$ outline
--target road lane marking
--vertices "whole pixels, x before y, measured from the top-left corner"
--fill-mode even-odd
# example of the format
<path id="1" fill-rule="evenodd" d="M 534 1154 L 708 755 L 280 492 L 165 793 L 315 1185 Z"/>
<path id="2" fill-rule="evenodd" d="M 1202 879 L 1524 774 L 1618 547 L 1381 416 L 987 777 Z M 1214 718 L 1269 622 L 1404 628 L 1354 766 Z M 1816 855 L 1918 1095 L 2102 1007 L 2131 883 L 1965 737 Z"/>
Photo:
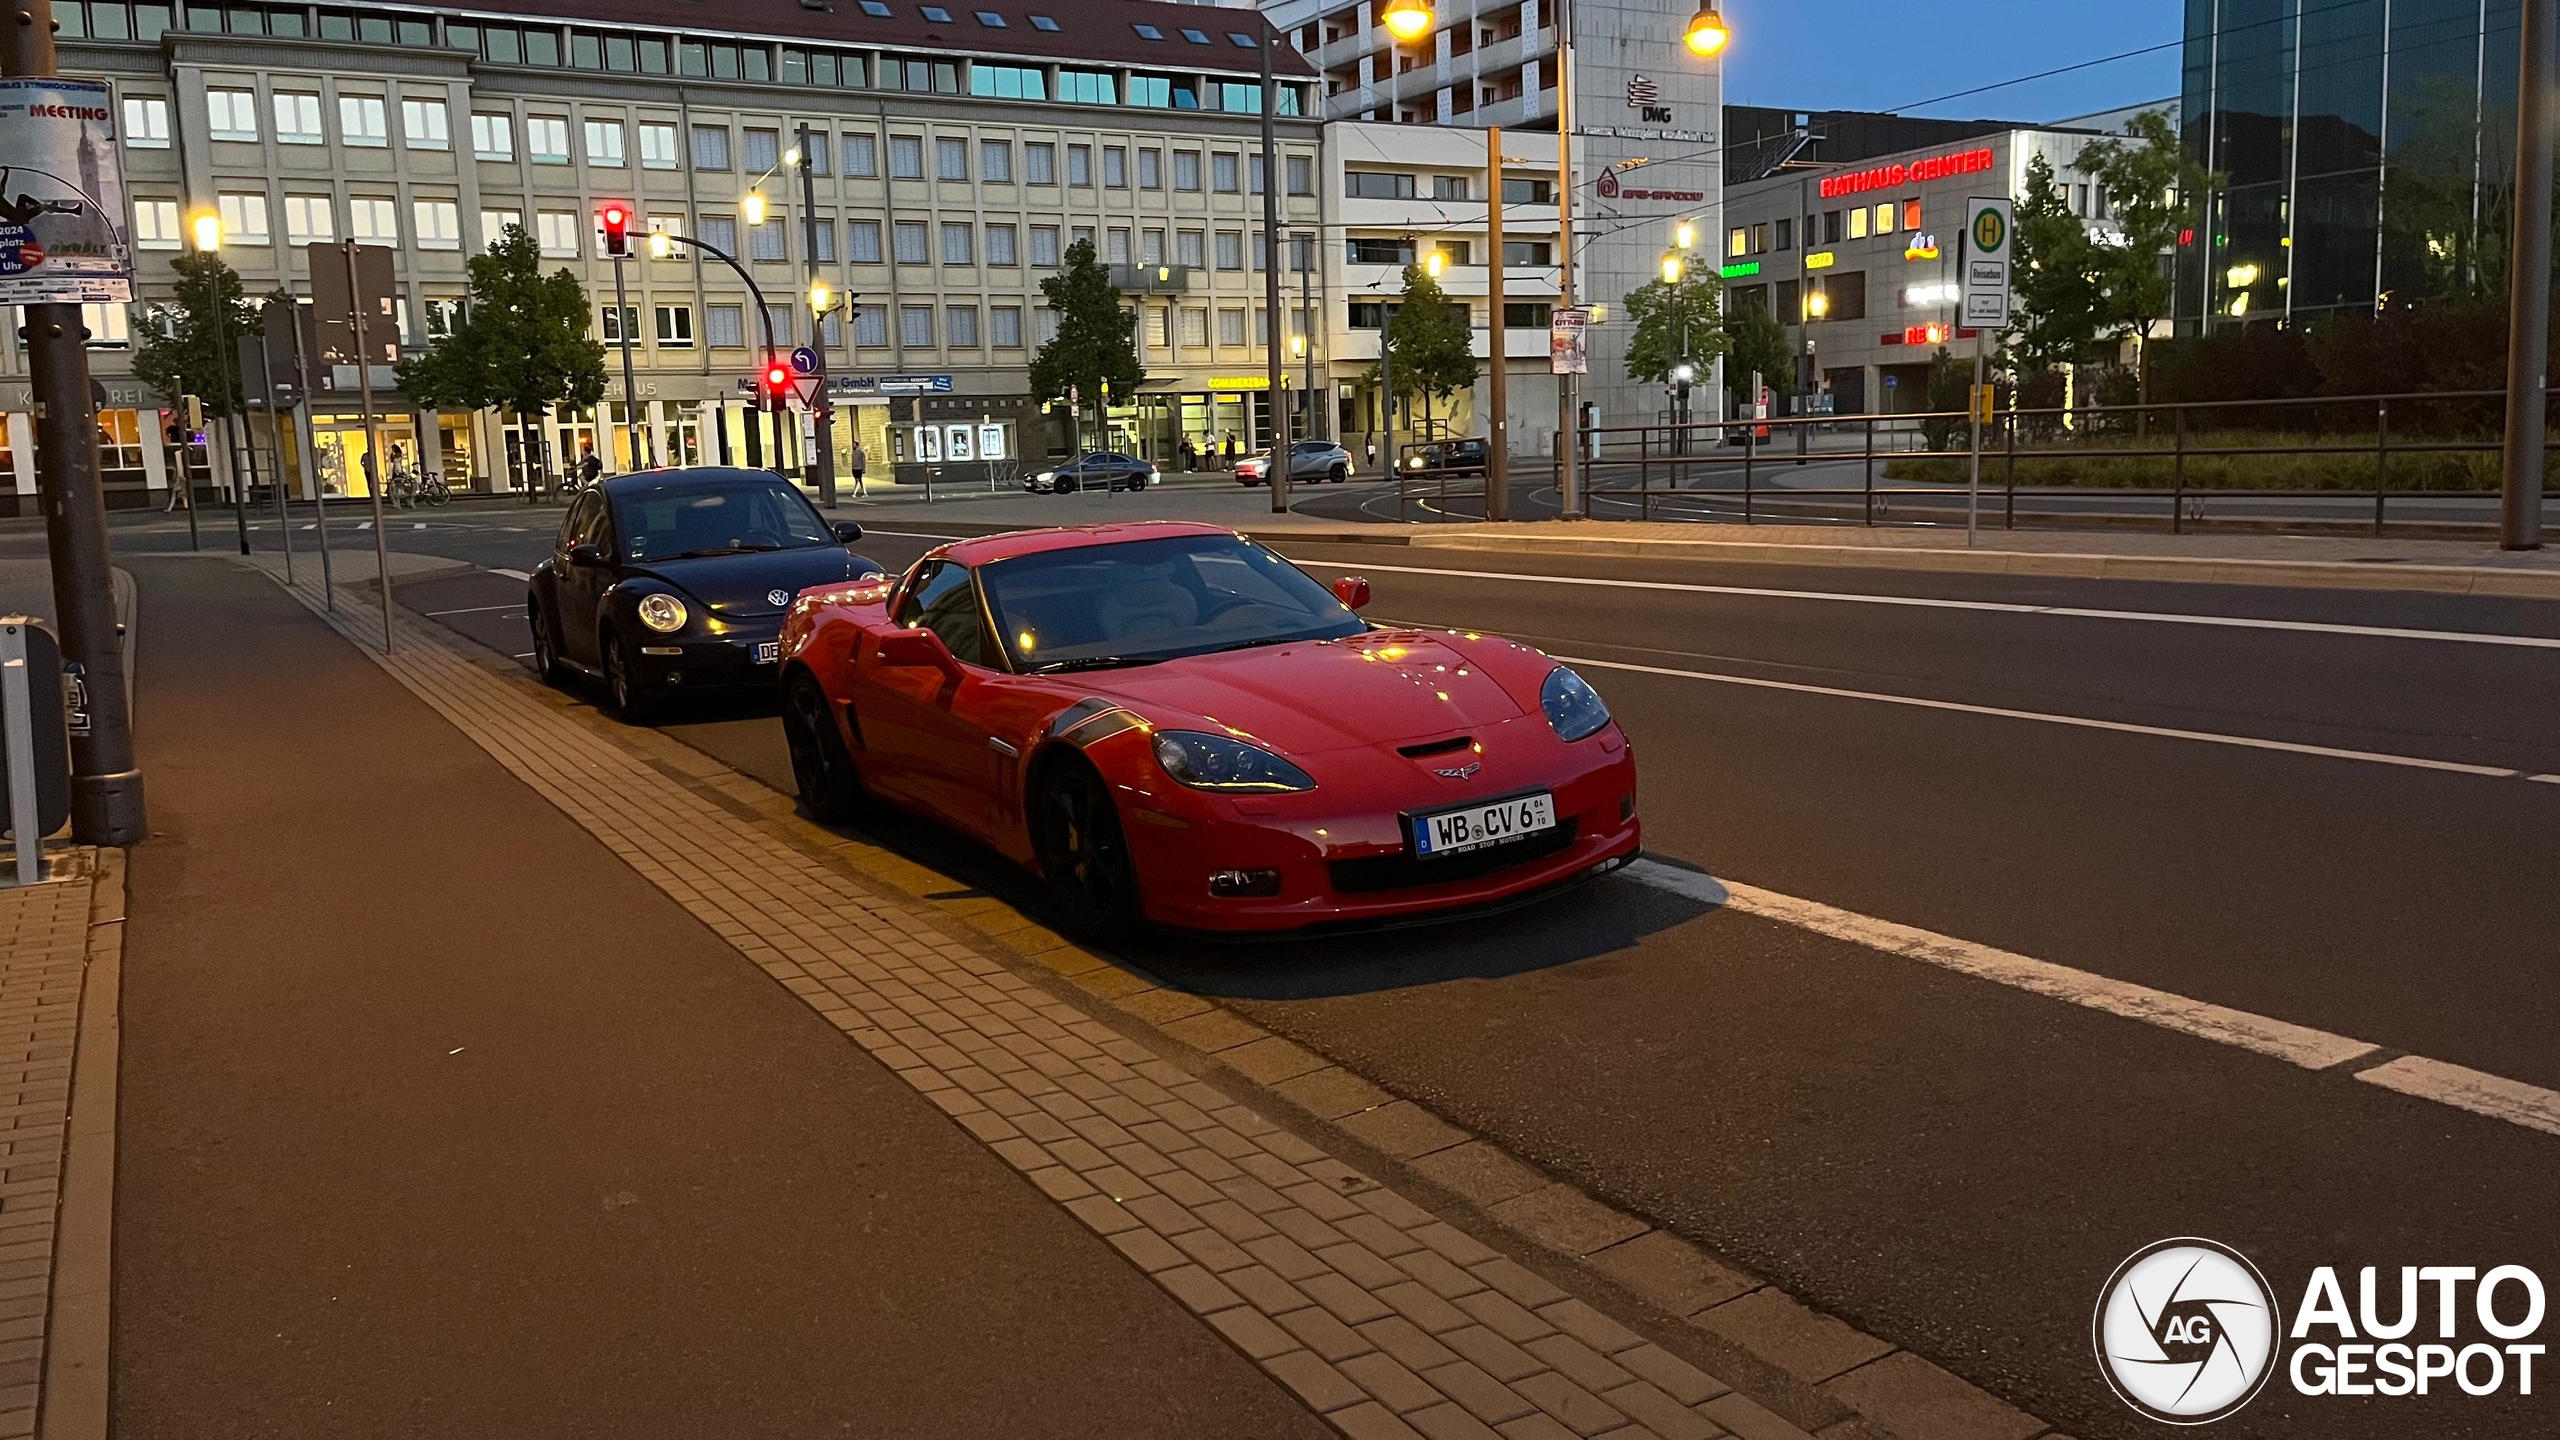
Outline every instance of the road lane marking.
<path id="1" fill-rule="evenodd" d="M 1732 596 L 1737 597 L 1819 601 L 2008 614 L 2340 635 L 2361 638 L 2415 640 L 2560 650 L 2560 638 L 2522 635 L 2139 611 L 1934 598 L 1519 573 L 1470 571 L 1362 562 L 1361 569 L 1435 577 Z M 1290 543 L 1284 535 L 1276 543 Z"/>
<path id="2" fill-rule="evenodd" d="M 1553 658 L 1575 665 L 1789 692 L 1868 701 L 1963 714 L 2053 724 L 2063 726 L 2425 770 L 2504 779 L 2542 778 L 2515 768 L 2471 764 L 2429 758 L 2007 708 L 1777 680 L 1728 673 L 1691 670 L 1558 654 Z"/>
<path id="3" fill-rule="evenodd" d="M 443 610 L 434 612 L 426 612 L 429 618 L 440 618 L 446 616 L 509 610 L 519 610 L 523 608 L 522 602 L 502 605 L 492 605 Z"/>
<path id="4" fill-rule="evenodd" d="M 1653 859 L 1641 859 L 1621 871 L 1628 879 L 1719 909 L 1729 909 L 2024 991 L 2282 1060 L 2315 1072 L 2335 1069 L 2382 1052 L 2376 1044 L 2227 1007 L 1688 870 Z M 2421 1056 L 2403 1055 L 2351 1074 L 2360 1081 L 2545 1133 L 2560 1135 L 2560 1092 Z"/>
<path id="5" fill-rule="evenodd" d="M 1624 872 L 1645 884 L 1709 904 L 1781 922 L 1834 938 L 2079 1005 L 2265 1054 L 2311 1070 L 2325 1070 L 2377 1051 L 2376 1045 L 2127 982 L 1682 869 L 1658 861 L 1640 860 Z"/>
<path id="6" fill-rule="evenodd" d="M 511 569 L 495 567 L 488 567 L 487 573 L 493 574 L 520 581 L 529 581 L 531 577 L 527 572 Z"/>

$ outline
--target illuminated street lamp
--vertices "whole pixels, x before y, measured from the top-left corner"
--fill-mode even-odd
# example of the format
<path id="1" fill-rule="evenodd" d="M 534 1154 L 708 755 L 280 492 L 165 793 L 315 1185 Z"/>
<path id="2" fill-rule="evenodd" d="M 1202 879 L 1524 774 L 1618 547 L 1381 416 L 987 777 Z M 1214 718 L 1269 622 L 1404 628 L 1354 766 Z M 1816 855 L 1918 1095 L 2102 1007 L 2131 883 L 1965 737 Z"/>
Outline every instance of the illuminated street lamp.
<path id="1" fill-rule="evenodd" d="M 217 212 L 208 211 L 197 214 L 191 223 L 195 248 L 204 253 L 217 253 L 221 245 L 221 219 Z"/>
<path id="2" fill-rule="evenodd" d="M 1424 267 L 1428 275 L 1435 279 L 1442 275 L 1445 265 L 1445 257 L 1441 251 L 1435 249 L 1425 254 Z"/>
<path id="3" fill-rule="evenodd" d="M 1667 285 L 1679 285 L 1683 271 L 1683 260 L 1678 252 L 1667 252 L 1661 257 L 1660 270 L 1662 281 Z"/>
<path id="4" fill-rule="evenodd" d="M 759 192 L 750 192 L 742 198 L 742 207 L 744 218 L 749 226 L 760 226 L 765 222 L 767 211 L 767 203 L 765 197 Z"/>
<path id="5" fill-rule="evenodd" d="M 648 237 L 648 247 L 650 255 L 656 259 L 666 259 L 671 256 L 673 249 L 673 242 L 665 231 L 653 230 Z"/>
<path id="6" fill-rule="evenodd" d="M 824 279 L 812 281 L 808 293 L 808 302 L 814 314 L 823 317 L 833 309 L 836 297 L 830 286 Z"/>
<path id="7" fill-rule="evenodd" d="M 1816 289 L 1807 297 L 1806 308 L 1808 315 L 1814 319 L 1822 319 L 1827 315 L 1828 307 L 1827 293 Z"/>
<path id="8" fill-rule="evenodd" d="M 784 150 L 781 158 L 782 164 L 785 168 L 795 168 L 800 164 L 802 151 L 795 145 Z"/>
<path id="9" fill-rule="evenodd" d="M 1413 41 L 1428 32 L 1434 24 L 1435 17 L 1429 0 L 1391 0 L 1382 18 L 1382 22 L 1394 37 L 1401 41 Z"/>
<path id="10" fill-rule="evenodd" d="M 1684 43 L 1691 53 L 1701 57 L 1712 57 L 1719 54 L 1730 41 L 1730 32 L 1711 0 L 1703 0 L 1685 32 Z"/>
<path id="11" fill-rule="evenodd" d="M 245 497 L 233 439 L 240 432 L 231 417 L 232 396 L 245 389 L 238 381 L 236 370 L 237 359 L 228 336 L 229 301 L 217 282 L 214 295 L 215 340 L 221 382 L 225 390 L 221 401 L 226 433 L 226 458 L 234 467 L 231 484 L 241 555 L 251 553 L 245 520 Z M 222 219 L 217 211 L 199 212 L 190 223 L 194 245 L 202 254 L 218 254 L 222 243 Z M 254 441 L 250 441 L 250 465 L 254 471 Z M 189 498 L 191 534 L 193 523 L 192 494 Z M 184 459 L 180 466 L 183 479 Z"/>
<path id="12" fill-rule="evenodd" d="M 1692 220 L 1682 220 L 1675 226 L 1675 243 L 1678 250 L 1686 251 L 1694 249 L 1696 241 L 1696 225 Z"/>

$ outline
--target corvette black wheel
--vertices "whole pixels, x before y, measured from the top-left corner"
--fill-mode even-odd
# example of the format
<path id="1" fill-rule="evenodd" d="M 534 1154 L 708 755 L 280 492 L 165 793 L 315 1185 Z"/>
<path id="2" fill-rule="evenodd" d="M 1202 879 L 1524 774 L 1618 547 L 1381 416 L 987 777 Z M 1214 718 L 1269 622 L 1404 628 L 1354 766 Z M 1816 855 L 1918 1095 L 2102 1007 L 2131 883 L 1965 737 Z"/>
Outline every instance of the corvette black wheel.
<path id="1" fill-rule="evenodd" d="M 782 721 L 798 799 L 810 817 L 824 824 L 851 820 L 861 805 L 862 791 L 857 771 L 821 685 L 806 672 L 796 673 L 785 688 Z"/>
<path id="2" fill-rule="evenodd" d="M 1091 938 L 1109 938 L 1125 933 L 1138 922 L 1138 899 L 1134 869 L 1114 802 L 1100 777 L 1086 763 L 1078 760 L 1060 765 L 1041 785 L 1032 818 L 1037 852 L 1053 898 L 1068 931 Z"/>

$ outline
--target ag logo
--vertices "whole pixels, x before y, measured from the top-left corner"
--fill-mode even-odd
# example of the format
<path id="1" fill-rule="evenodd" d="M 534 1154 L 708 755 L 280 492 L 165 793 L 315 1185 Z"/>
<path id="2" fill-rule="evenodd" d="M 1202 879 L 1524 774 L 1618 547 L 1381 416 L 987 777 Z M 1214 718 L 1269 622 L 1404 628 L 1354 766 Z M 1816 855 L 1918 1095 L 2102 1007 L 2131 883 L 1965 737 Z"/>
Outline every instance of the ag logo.
<path id="1" fill-rule="evenodd" d="M 2121 1399 L 2148 1417 L 2170 1424 L 2195 1425 L 2222 1419 L 2249 1403 L 2272 1372 L 2280 1318 L 2266 1282 L 2251 1262 L 2231 1248 L 2201 1238 L 2176 1238 L 2152 1244 L 2123 1261 L 2102 1290 L 2093 1319 L 2093 1339 L 2099 1367 Z"/>
<path id="2" fill-rule="evenodd" d="M 1972 237 L 1975 249 L 1980 253 L 1995 255 L 2004 247 L 2006 236 L 2006 222 L 1998 209 L 1986 208 L 1976 215 L 1972 229 Z"/>

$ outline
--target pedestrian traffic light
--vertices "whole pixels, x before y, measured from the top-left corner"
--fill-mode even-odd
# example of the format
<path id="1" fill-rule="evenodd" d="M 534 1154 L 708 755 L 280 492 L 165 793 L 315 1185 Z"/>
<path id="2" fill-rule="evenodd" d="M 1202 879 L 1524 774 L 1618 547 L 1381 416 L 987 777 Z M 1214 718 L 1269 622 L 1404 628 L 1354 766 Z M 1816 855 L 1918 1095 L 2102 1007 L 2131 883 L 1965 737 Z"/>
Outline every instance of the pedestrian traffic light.
<path id="1" fill-rule="evenodd" d="M 204 412 L 202 398 L 191 393 L 182 397 L 184 409 L 186 427 L 190 433 L 204 430 Z"/>
<path id="2" fill-rule="evenodd" d="M 787 364 L 777 360 L 768 363 L 763 372 L 764 389 L 769 399 L 778 404 L 792 392 L 792 370 Z"/>
<path id="3" fill-rule="evenodd" d="M 608 257 L 622 257 L 628 254 L 628 226 L 630 215 L 628 208 L 618 204 L 608 204 L 600 211 L 605 253 Z"/>

